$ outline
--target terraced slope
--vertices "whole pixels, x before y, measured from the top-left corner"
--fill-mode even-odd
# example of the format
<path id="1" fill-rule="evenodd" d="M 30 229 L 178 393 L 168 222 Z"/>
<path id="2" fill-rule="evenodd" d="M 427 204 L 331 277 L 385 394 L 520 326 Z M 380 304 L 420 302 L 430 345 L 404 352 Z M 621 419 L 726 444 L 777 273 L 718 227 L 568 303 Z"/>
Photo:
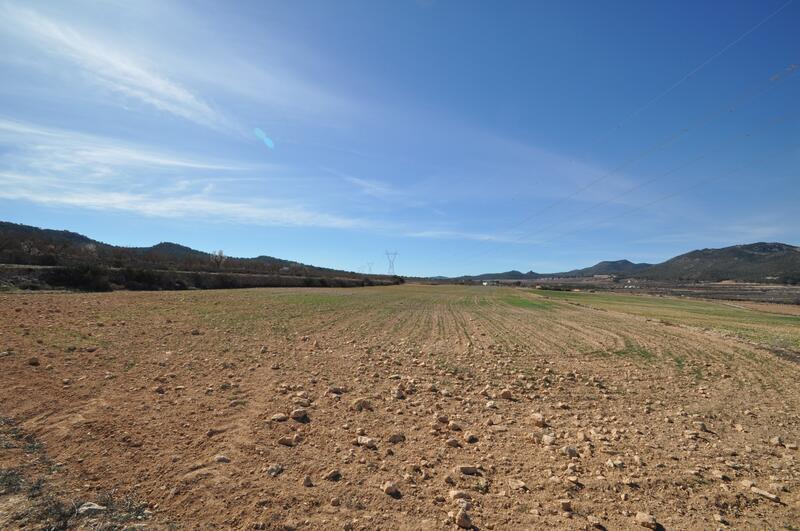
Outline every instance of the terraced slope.
<path id="1" fill-rule="evenodd" d="M 662 526 L 668 529 L 789 528 L 800 520 L 800 365 L 772 351 L 798 347 L 800 316 L 696 301 L 617 295 L 568 294 L 499 288 L 447 286 L 403 286 L 386 288 L 87 294 L 8 294 L 0 296 L 0 416 L 0 527 L 40 528 L 44 522 L 84 528 L 141 523 L 150 528 L 333 529 L 448 529 L 473 525 L 481 529 L 506 529 Z"/>

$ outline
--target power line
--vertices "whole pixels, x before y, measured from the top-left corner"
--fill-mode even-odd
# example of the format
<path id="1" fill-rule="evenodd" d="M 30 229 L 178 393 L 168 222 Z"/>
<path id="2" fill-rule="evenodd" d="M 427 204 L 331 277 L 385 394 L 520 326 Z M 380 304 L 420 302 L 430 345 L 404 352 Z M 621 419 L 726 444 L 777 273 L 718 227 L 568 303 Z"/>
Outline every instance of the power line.
<path id="1" fill-rule="evenodd" d="M 575 229 L 558 235 L 541 243 L 543 245 L 561 239 L 566 236 L 574 234 L 592 226 L 600 225 L 628 215 L 639 210 L 646 208 L 658 203 L 672 198 L 681 195 L 685 192 L 730 176 L 759 162 L 769 158 L 769 156 L 761 156 L 753 159 L 727 172 L 708 178 L 697 181 L 693 184 L 682 189 L 662 196 L 644 204 L 637 206 L 616 215 L 584 225 Z M 800 147 L 800 144 L 792 143 L 784 146 L 777 151 L 781 152 Z"/>
<path id="2" fill-rule="evenodd" d="M 573 192 L 554 201 L 507 228 L 509 230 L 516 228 L 575 197 L 595 185 L 606 180 L 619 171 L 635 163 L 645 159 L 654 153 L 672 144 L 690 132 L 703 127 L 721 115 L 734 112 L 746 102 L 758 96 L 774 87 L 776 83 L 793 74 L 798 68 L 798 64 L 793 64 L 768 78 L 753 89 L 747 92 L 741 97 L 736 99 L 732 104 L 728 104 L 706 114 L 689 126 L 684 128 L 660 141 L 651 145 L 608 172 L 593 180 Z M 485 254 L 492 249 L 490 249 L 467 256 L 465 260 L 471 260 Z M 520 241 L 523 237 L 512 239 L 511 242 Z"/>
<path id="3" fill-rule="evenodd" d="M 662 179 L 665 177 L 685 168 L 698 161 L 706 158 L 707 152 L 687 160 L 672 168 L 649 179 L 633 186 L 618 194 L 597 203 L 591 205 L 572 216 L 579 216 L 585 214 L 599 207 L 612 202 L 632 192 Z M 747 139 L 752 138 L 756 130 L 750 130 L 741 134 L 735 135 L 727 141 L 717 143 L 716 150 L 741 138 Z M 553 222 L 546 226 L 538 227 L 536 231 L 525 234 L 521 238 L 529 238 L 535 234 L 540 234 L 556 226 L 563 224 L 567 220 L 563 220 Z M 768 130 L 784 121 L 795 113 L 793 111 L 781 115 L 769 121 L 764 130 Z"/>
<path id="4" fill-rule="evenodd" d="M 743 33 L 690 71 L 681 78 L 666 89 L 649 100 L 645 104 L 626 116 L 613 127 L 601 135 L 594 141 L 590 145 L 594 144 L 620 128 L 626 122 L 642 113 L 658 101 L 669 94 L 700 71 L 759 28 L 778 14 L 795 1 L 789 0 L 766 17 Z"/>
<path id="5" fill-rule="evenodd" d="M 666 89 L 649 100 L 645 104 L 623 118 L 612 128 L 590 143 L 593 146 L 598 140 L 606 137 L 611 133 L 619 129 L 624 123 L 637 116 L 677 88 L 725 53 L 730 49 L 762 26 L 792 4 L 794 0 L 789 0 L 778 8 L 708 58 L 675 82 Z M 566 200 L 605 180 L 610 174 L 606 174 L 600 178 L 577 190 L 574 194 L 563 199 Z M 510 226 L 505 230 L 511 230 L 526 223 L 541 213 L 541 211 Z M 562 201 L 557 201 L 544 209 L 544 211 L 559 205 Z M 613 171 L 618 171 L 629 164 L 625 163 Z M 637 162 L 642 159 L 634 159 L 630 163 Z M 659 147 L 666 147 L 670 142 Z"/>

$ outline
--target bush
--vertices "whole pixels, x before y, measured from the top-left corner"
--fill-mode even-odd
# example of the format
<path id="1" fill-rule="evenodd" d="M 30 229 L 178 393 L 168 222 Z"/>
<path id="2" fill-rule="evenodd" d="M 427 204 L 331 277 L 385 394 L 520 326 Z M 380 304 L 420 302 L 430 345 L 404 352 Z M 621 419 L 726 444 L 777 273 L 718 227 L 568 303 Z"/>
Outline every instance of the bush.
<path id="1" fill-rule="evenodd" d="M 56 268 L 48 271 L 46 275 L 46 282 L 51 285 L 87 291 L 100 292 L 112 291 L 108 270 L 100 266 L 73 266 L 69 267 Z"/>

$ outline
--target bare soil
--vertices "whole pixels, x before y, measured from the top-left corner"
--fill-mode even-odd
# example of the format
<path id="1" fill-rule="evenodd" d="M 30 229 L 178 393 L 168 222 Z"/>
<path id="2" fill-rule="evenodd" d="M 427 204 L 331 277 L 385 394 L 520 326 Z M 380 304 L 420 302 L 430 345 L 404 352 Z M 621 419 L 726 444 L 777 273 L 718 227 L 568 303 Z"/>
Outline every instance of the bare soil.
<path id="1" fill-rule="evenodd" d="M 631 529 L 645 525 L 670 529 L 797 529 L 800 516 L 800 365 L 771 353 L 775 341 L 791 346 L 800 342 L 800 317 L 714 303 L 616 295 L 571 294 L 549 297 L 524 289 L 414 285 L 357 289 L 275 289 L 189 292 L 23 293 L 0 296 L 0 528 L 181 529 L 458 529 L 456 522 L 480 529 Z"/>

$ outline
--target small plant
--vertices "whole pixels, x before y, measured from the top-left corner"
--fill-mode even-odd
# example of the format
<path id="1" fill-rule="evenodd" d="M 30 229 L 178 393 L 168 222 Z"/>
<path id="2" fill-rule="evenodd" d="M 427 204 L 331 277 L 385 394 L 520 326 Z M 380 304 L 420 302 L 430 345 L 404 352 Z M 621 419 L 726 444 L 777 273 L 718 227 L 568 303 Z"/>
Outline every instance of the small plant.
<path id="1" fill-rule="evenodd" d="M 97 503 L 105 507 L 111 518 L 116 521 L 123 522 L 133 520 L 141 520 L 147 517 L 147 512 L 148 504 L 141 502 L 132 494 L 128 493 L 122 496 L 117 496 L 116 491 L 109 491 L 99 495 Z"/>
<path id="2" fill-rule="evenodd" d="M 23 438 L 25 442 L 24 452 L 29 454 L 34 453 L 40 452 L 43 448 L 43 444 L 32 434 L 26 434 Z"/>
<path id="3" fill-rule="evenodd" d="M 613 352 L 615 355 L 627 357 L 638 357 L 649 362 L 654 357 L 653 353 L 639 345 L 626 341 L 624 348 L 617 350 Z"/>
<path id="4" fill-rule="evenodd" d="M 49 531 L 65 531 L 71 527 L 71 520 L 77 516 L 77 509 L 82 505 L 82 501 L 73 502 L 68 504 L 54 497 L 49 496 L 41 503 L 37 519 L 43 522 L 42 529 Z"/>
<path id="5" fill-rule="evenodd" d="M 479 480 L 476 484 L 474 488 L 474 490 L 482 494 L 488 494 L 489 490 L 489 485 L 488 481 L 484 480 Z"/>
<path id="6" fill-rule="evenodd" d="M 20 474 L 16 469 L 0 469 L 0 494 L 11 494 L 19 492 L 22 486 L 23 482 L 22 476 Z"/>
<path id="7" fill-rule="evenodd" d="M 28 487 L 27 494 L 29 498 L 35 498 L 39 497 L 42 493 L 45 483 L 44 479 L 40 478 L 33 483 Z"/>

